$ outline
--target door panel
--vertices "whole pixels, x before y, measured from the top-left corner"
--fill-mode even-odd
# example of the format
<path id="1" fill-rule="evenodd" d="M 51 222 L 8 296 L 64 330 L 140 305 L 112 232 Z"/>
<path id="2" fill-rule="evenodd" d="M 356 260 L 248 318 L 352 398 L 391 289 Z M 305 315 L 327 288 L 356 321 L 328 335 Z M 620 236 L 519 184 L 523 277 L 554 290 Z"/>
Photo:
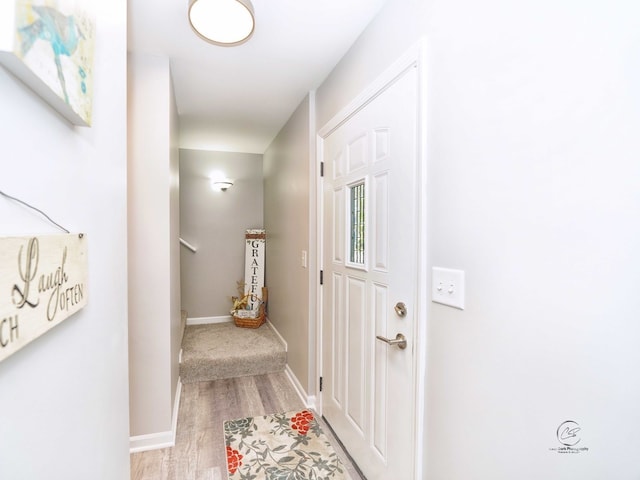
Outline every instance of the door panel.
<path id="1" fill-rule="evenodd" d="M 373 197 L 375 201 L 374 209 L 375 215 L 372 222 L 373 244 L 374 259 L 373 264 L 375 269 L 384 272 L 388 271 L 389 241 L 389 215 L 388 206 L 389 200 L 388 196 L 389 180 L 389 173 L 385 172 L 376 176 L 373 183 L 374 187 Z"/>
<path id="2" fill-rule="evenodd" d="M 374 410 L 373 423 L 373 445 L 377 450 L 381 458 L 385 458 L 387 454 L 387 434 L 386 419 L 388 418 L 387 403 L 388 377 L 387 360 L 389 347 L 381 342 L 375 342 L 375 354 L 374 365 L 375 372 L 374 381 L 374 398 L 378 400 L 373 405 Z M 388 289 L 386 285 L 375 284 L 373 294 L 375 318 L 376 332 L 383 332 L 387 331 L 387 315 L 389 303 L 388 294 Z"/>
<path id="3" fill-rule="evenodd" d="M 339 264 L 343 262 L 345 258 L 344 255 L 345 246 L 344 239 L 345 217 L 345 201 L 344 197 L 345 191 L 344 187 L 334 191 L 333 214 L 333 219 L 334 225 L 333 229 L 334 233 L 333 244 L 333 255 L 334 263 Z"/>
<path id="4" fill-rule="evenodd" d="M 361 433 L 365 431 L 365 404 L 366 394 L 365 390 L 366 346 L 365 290 L 366 286 L 362 279 L 350 277 L 347 281 L 347 313 L 346 324 L 348 325 L 347 340 L 348 347 L 347 352 L 347 415 Z"/>

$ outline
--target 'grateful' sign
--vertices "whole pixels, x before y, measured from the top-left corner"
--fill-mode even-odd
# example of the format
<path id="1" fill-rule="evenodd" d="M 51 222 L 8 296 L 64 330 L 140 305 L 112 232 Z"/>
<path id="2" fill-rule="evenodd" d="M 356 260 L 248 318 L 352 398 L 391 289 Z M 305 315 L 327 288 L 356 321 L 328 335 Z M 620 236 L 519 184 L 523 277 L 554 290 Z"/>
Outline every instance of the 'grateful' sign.
<path id="1" fill-rule="evenodd" d="M 264 286 L 265 250 L 266 232 L 262 229 L 251 229 L 246 231 L 245 236 L 246 245 L 245 248 L 245 294 L 250 294 L 247 309 L 252 310 L 256 310 L 261 300 L 262 290 Z"/>
<path id="2" fill-rule="evenodd" d="M 86 236 L 75 234 L 26 237 L 12 237 L 0 238 L 0 362 L 81 309 L 87 304 L 87 261 Z"/>

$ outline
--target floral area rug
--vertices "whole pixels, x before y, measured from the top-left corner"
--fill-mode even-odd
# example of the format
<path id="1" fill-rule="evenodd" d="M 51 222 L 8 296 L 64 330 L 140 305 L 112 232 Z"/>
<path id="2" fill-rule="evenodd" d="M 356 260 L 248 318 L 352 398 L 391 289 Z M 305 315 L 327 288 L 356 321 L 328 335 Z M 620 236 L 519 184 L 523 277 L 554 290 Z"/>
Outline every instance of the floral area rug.
<path id="1" fill-rule="evenodd" d="M 224 425 L 229 480 L 318 480 L 322 479 L 349 480 L 350 477 L 310 410 L 297 411 L 258 417 L 252 417 L 227 421 Z"/>

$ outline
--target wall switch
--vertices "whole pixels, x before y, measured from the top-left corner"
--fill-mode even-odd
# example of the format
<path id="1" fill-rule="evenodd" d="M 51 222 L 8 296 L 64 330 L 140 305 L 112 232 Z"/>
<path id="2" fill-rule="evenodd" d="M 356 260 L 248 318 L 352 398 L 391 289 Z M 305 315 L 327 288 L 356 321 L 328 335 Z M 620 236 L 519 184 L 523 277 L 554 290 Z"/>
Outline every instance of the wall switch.
<path id="1" fill-rule="evenodd" d="M 432 301 L 464 310 L 465 284 L 464 271 L 437 267 L 433 267 L 432 272 Z"/>
<path id="2" fill-rule="evenodd" d="M 303 250 L 301 253 L 301 265 L 303 268 L 307 268 L 307 251 Z"/>

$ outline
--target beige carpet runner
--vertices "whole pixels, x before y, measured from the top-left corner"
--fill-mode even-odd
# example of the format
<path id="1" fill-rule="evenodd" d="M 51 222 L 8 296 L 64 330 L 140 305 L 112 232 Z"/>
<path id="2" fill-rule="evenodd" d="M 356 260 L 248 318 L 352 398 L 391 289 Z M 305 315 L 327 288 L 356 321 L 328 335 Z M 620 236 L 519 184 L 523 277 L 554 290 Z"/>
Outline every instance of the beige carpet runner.
<path id="1" fill-rule="evenodd" d="M 261 479 L 270 480 L 317 480 L 321 479 L 350 480 L 350 477 L 310 410 L 302 410 L 265 416 L 244 418 L 225 422 L 224 427 L 229 480 Z"/>

